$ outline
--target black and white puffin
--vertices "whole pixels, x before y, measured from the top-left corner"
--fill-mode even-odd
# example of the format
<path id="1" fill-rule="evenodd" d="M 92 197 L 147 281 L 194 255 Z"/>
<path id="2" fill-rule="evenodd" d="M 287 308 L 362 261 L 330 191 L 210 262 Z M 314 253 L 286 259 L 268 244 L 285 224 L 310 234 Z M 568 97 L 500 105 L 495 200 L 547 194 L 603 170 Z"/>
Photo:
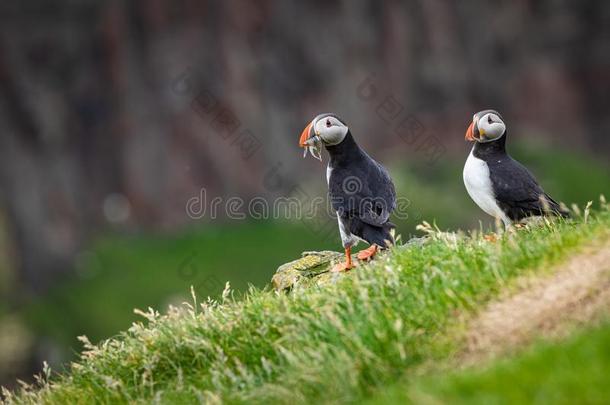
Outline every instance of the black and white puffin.
<path id="1" fill-rule="evenodd" d="M 466 162 L 463 173 L 464 183 L 468 193 L 477 205 L 486 213 L 502 221 L 507 228 L 514 222 L 518 222 L 529 216 L 556 215 L 566 217 L 570 214 L 560 207 L 558 203 L 546 194 L 532 174 L 525 167 L 508 155 L 505 148 L 507 133 L 507 128 L 501 115 L 496 110 L 484 110 L 475 114 L 465 136 L 466 140 L 476 142 Z"/>
<path id="2" fill-rule="evenodd" d="M 355 141 L 348 126 L 336 114 L 325 113 L 317 116 L 309 123 L 300 136 L 299 146 L 305 148 L 304 157 L 309 152 L 321 162 L 321 146 L 324 145 L 330 157 L 327 169 L 327 180 L 331 205 L 337 216 L 340 234 L 346 257 L 345 262 L 336 265 L 332 271 L 345 271 L 354 267 L 351 256 L 351 249 L 360 239 L 370 243 L 370 247 L 359 252 L 357 256 L 358 260 L 367 260 L 373 257 L 379 249 L 387 248 L 394 243 L 393 232 L 394 226 L 389 220 L 390 215 L 396 206 L 395 188 L 387 170 L 361 149 Z"/>

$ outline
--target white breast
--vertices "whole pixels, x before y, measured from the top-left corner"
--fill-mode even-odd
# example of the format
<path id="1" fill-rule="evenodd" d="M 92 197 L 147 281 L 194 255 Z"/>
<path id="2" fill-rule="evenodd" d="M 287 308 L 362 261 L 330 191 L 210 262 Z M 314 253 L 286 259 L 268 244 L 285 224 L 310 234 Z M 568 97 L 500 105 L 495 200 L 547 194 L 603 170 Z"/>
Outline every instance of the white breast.
<path id="1" fill-rule="evenodd" d="M 493 191 L 489 168 L 486 162 L 474 156 L 471 151 L 464 168 L 463 175 L 464 183 L 468 193 L 475 203 L 485 212 L 490 215 L 503 221 L 506 225 L 510 224 L 510 220 L 497 204 Z"/>

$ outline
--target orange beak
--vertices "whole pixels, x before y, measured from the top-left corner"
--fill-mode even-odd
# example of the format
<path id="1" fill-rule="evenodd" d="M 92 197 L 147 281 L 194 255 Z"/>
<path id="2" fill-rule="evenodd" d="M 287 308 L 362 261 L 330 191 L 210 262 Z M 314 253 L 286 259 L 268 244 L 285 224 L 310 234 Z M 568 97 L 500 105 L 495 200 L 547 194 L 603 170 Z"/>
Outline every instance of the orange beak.
<path id="1" fill-rule="evenodd" d="M 305 128 L 302 132 L 302 133 L 299 140 L 299 146 L 302 147 L 306 147 L 307 145 L 305 143 L 309 137 L 312 125 L 311 121 Z"/>
<path id="2" fill-rule="evenodd" d="M 469 141 L 474 141 L 476 140 L 474 136 L 473 130 L 474 126 L 474 121 L 473 121 L 468 128 L 465 135 L 465 139 Z"/>

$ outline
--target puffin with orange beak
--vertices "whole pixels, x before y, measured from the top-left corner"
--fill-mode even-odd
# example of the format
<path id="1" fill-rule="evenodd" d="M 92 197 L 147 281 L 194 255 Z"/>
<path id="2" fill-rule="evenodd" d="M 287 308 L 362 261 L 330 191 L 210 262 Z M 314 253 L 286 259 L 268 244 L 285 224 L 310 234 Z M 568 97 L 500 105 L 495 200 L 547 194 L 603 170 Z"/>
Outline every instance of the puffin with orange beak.
<path id="1" fill-rule="evenodd" d="M 546 194 L 532 174 L 522 165 L 511 157 L 506 151 L 507 128 L 501 115 L 496 110 L 485 110 L 475 113 L 466 133 L 465 140 L 476 142 L 466 162 L 463 173 L 464 184 L 469 195 L 482 210 L 497 219 L 502 220 L 506 228 L 514 222 L 518 222 L 529 216 L 556 215 L 564 217 L 569 216 L 569 212 L 562 209 L 558 203 Z"/>
<path id="2" fill-rule="evenodd" d="M 335 265 L 332 271 L 345 271 L 354 267 L 356 263 L 352 261 L 351 248 L 361 240 L 369 243 L 370 247 L 359 252 L 357 256 L 358 260 L 368 260 L 374 256 L 378 250 L 390 247 L 394 242 L 394 226 L 389 220 L 389 216 L 396 206 L 395 188 L 386 169 L 373 159 L 358 146 L 345 122 L 333 113 L 324 113 L 315 117 L 302 132 L 298 146 L 305 148 L 304 157 L 309 153 L 322 162 L 321 149 L 323 145 L 331 157 L 327 169 L 327 180 L 332 208 L 336 211 L 342 243 L 345 250 L 345 262 Z"/>

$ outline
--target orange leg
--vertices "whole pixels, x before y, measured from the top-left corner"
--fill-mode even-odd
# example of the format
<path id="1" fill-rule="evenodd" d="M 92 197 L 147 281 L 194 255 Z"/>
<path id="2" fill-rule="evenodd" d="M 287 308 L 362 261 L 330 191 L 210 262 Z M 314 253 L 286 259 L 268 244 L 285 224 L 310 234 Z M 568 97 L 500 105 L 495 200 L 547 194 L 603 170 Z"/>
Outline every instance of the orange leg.
<path id="1" fill-rule="evenodd" d="M 366 249 L 361 250 L 356 257 L 360 260 L 369 260 L 373 258 L 377 252 L 378 248 L 376 244 L 372 244 L 371 246 Z"/>
<path id="2" fill-rule="evenodd" d="M 331 272 L 340 272 L 347 271 L 353 268 L 356 265 L 352 262 L 351 253 L 351 247 L 346 247 L 348 248 L 345 248 L 346 261 L 343 263 L 339 263 L 334 266 L 331 270 Z"/>
<path id="3" fill-rule="evenodd" d="M 493 243 L 497 242 L 498 239 L 496 234 L 487 234 L 489 235 L 484 235 L 483 238 L 487 241 Z"/>

